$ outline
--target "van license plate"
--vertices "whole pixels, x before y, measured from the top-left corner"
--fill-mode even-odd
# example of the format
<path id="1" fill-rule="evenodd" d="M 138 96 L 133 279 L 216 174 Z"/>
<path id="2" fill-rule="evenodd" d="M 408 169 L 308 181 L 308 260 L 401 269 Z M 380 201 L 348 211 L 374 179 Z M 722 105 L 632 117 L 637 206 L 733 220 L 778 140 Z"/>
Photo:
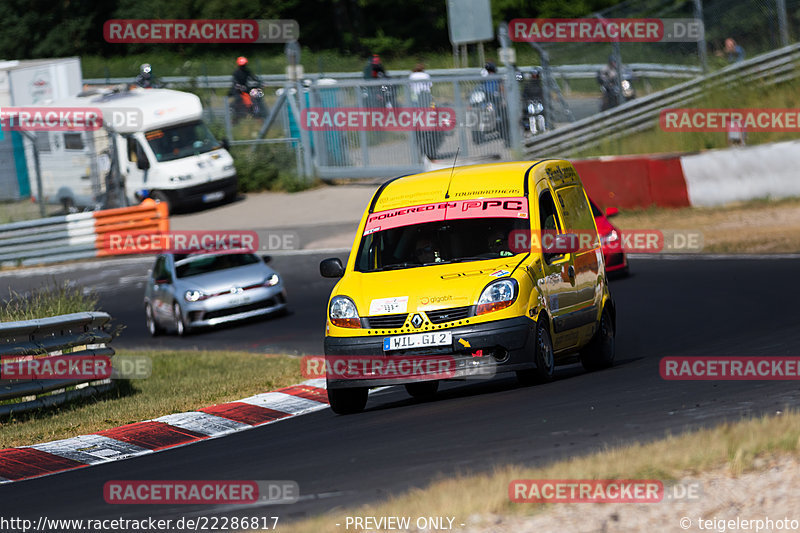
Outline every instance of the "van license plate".
<path id="1" fill-rule="evenodd" d="M 384 338 L 383 345 L 384 351 L 399 350 L 437 346 L 452 345 L 452 332 L 440 331 L 438 332 L 422 333 L 396 336 Z"/>
<path id="2" fill-rule="evenodd" d="M 204 203 L 212 202 L 220 200 L 224 198 L 224 191 L 215 191 L 217 192 L 210 193 L 203 195 L 202 199 Z"/>

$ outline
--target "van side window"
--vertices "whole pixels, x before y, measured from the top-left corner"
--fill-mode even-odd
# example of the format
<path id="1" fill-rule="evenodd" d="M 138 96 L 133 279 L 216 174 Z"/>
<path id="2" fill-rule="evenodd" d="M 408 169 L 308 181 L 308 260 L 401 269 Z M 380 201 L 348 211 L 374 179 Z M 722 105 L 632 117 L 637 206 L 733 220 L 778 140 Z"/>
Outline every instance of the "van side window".
<path id="1" fill-rule="evenodd" d="M 553 199 L 549 189 L 540 194 L 539 201 L 540 225 L 543 237 L 546 232 L 552 234 L 561 233 L 561 226 Z M 563 255 L 557 253 L 544 253 L 543 255 L 545 262 L 550 263 L 556 256 Z"/>
<path id="2" fill-rule="evenodd" d="M 83 150 L 84 146 L 82 138 L 80 133 L 64 133 L 64 142 L 65 150 Z"/>
<path id="3" fill-rule="evenodd" d="M 127 137 L 127 144 L 128 160 L 135 163 L 138 161 L 137 154 L 137 141 L 132 137 Z"/>
<path id="4" fill-rule="evenodd" d="M 592 211 L 587 202 L 585 194 L 582 188 L 578 186 L 567 186 L 556 191 L 562 210 L 562 214 L 566 220 L 568 232 L 578 231 L 583 232 L 589 231 L 593 233 L 595 229 L 594 218 Z"/>

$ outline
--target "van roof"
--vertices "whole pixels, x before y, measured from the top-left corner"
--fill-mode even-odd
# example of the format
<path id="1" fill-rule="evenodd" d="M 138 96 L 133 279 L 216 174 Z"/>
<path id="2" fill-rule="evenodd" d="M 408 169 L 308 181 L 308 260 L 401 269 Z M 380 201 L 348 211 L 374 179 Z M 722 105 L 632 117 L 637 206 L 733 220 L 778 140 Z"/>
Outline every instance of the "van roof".
<path id="1" fill-rule="evenodd" d="M 135 88 L 130 90 L 118 91 L 106 89 L 88 91 L 75 97 L 46 104 L 49 107 L 90 107 L 102 110 L 134 108 L 142 111 L 142 123 L 141 127 L 123 124 L 115 126 L 115 130 L 121 133 L 132 133 L 136 131 L 147 131 L 173 124 L 202 119 L 202 105 L 199 97 L 191 93 L 166 89 L 149 89 Z"/>
<path id="2" fill-rule="evenodd" d="M 515 162 L 484 164 L 442 169 L 398 178 L 385 183 L 374 196 L 371 211 L 375 212 L 406 206 L 456 200 L 492 197 L 518 197 L 526 194 L 525 178 L 527 171 L 541 161 L 536 160 Z M 445 198 L 449 187 L 449 197 Z"/>

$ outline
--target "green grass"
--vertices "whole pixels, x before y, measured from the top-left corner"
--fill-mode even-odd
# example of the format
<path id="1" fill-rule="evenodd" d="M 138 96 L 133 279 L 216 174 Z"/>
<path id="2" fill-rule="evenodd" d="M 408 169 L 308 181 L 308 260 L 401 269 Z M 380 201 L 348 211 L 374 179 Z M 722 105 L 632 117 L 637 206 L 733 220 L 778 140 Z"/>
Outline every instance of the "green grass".
<path id="1" fill-rule="evenodd" d="M 603 155 L 643 154 L 677 152 L 690 152 L 701 150 L 727 147 L 727 134 L 723 132 L 683 132 L 679 133 L 663 131 L 657 126 L 649 130 L 618 139 L 608 140 L 593 148 L 576 154 L 576 158 Z M 800 108 L 800 79 L 775 86 L 768 87 L 761 84 L 730 86 L 716 89 L 707 94 L 698 102 L 691 106 L 697 108 Z M 752 145 L 798 139 L 798 132 L 749 132 L 747 136 L 747 144 Z"/>
<path id="2" fill-rule="evenodd" d="M 85 434 L 178 412 L 183 412 L 238 399 L 301 382 L 300 366 L 296 358 L 256 353 L 209 351 L 141 351 L 119 350 L 118 354 L 150 357 L 152 361 L 152 375 L 147 379 L 118 381 L 116 388 L 98 397 L 0 420 L 0 448 L 33 444 Z"/>
<path id="3" fill-rule="evenodd" d="M 72 286 L 68 283 L 59 284 L 53 281 L 26 293 L 21 293 L 9 288 L 7 296 L 0 300 L 0 322 L 4 322 L 35 319 L 72 313 L 93 311 L 97 309 L 98 300 L 95 294 L 86 294 L 78 287 Z"/>

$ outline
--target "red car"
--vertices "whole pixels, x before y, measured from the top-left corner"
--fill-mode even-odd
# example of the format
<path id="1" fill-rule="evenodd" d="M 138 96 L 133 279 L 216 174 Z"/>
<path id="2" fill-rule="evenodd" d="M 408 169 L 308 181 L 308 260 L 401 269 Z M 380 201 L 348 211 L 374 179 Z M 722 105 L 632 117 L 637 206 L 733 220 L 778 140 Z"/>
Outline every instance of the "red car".
<path id="1" fill-rule="evenodd" d="M 605 214 L 601 210 L 590 198 L 590 203 L 596 222 L 607 273 L 617 273 L 623 275 L 627 275 L 629 271 L 626 253 L 623 249 L 622 244 L 621 233 L 619 229 L 609 222 L 608 218 L 615 216 L 619 213 L 618 209 L 614 207 L 607 208 Z"/>

